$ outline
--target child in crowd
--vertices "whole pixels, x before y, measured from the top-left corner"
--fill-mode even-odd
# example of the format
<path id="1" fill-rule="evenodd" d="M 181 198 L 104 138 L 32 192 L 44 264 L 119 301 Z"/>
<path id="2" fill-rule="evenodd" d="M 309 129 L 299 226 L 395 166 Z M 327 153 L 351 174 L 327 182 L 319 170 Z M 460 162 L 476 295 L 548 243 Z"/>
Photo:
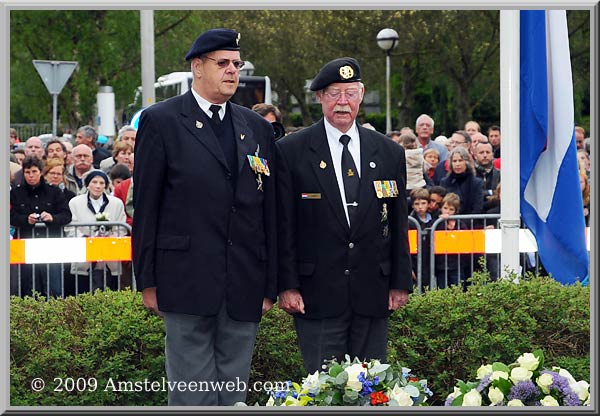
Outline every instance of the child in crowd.
<path id="1" fill-rule="evenodd" d="M 465 280 L 465 270 L 468 266 L 466 257 L 461 258 L 459 254 L 438 254 L 435 258 L 435 271 L 438 288 L 444 288 L 450 285 L 457 285 Z M 454 193 L 447 193 L 442 202 L 440 218 L 446 218 L 458 214 L 460 210 L 460 197 Z M 438 230 L 454 231 L 457 230 L 468 230 L 467 226 L 463 221 L 454 219 L 448 219 L 437 227 Z"/>
<path id="2" fill-rule="evenodd" d="M 417 147 L 417 137 L 412 133 L 408 132 L 401 135 L 398 142 L 405 148 L 407 180 L 406 189 L 411 190 L 417 188 L 422 188 L 426 185 L 423 168 L 424 164 L 423 153 L 423 149 Z"/>
<path id="3" fill-rule="evenodd" d="M 438 151 L 433 148 L 428 148 L 423 153 L 424 163 L 424 167 L 425 179 L 428 183 L 433 184 L 433 177 L 435 172 L 435 168 L 438 166 L 440 156 Z"/>
<path id="4" fill-rule="evenodd" d="M 428 212 L 429 202 L 429 190 L 421 188 L 415 188 L 410 194 L 410 198 L 412 202 L 413 211 L 409 215 L 416 220 L 421 231 L 421 245 L 420 249 L 421 253 L 421 292 L 425 286 L 430 287 L 431 270 L 430 263 L 430 229 L 437 217 Z M 412 255 L 413 274 L 418 277 L 418 255 Z M 414 221 L 409 221 L 409 228 L 415 230 L 417 226 Z"/>

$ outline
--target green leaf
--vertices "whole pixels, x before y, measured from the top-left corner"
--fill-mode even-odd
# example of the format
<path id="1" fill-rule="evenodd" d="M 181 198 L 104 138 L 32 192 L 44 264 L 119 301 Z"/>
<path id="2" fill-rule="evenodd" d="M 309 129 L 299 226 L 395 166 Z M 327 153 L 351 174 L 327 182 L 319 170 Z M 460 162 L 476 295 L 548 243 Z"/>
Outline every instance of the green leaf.
<path id="1" fill-rule="evenodd" d="M 539 364 L 537 368 L 537 370 L 539 370 L 543 369 L 544 363 L 544 355 L 542 350 L 540 349 L 536 349 L 538 350 L 533 351 L 533 355 L 539 360 Z"/>
<path id="2" fill-rule="evenodd" d="M 510 389 L 513 387 L 512 383 L 508 380 L 501 378 L 499 378 L 492 383 L 495 387 L 499 388 L 506 397 L 510 392 Z"/>
<path id="3" fill-rule="evenodd" d="M 329 369 L 329 375 L 333 376 L 331 377 L 335 377 L 339 374 L 344 371 L 343 367 L 339 364 L 336 364 Z"/>
<path id="4" fill-rule="evenodd" d="M 464 395 L 462 394 L 455 398 L 454 399 L 452 403 L 452 406 L 462 406 L 463 401 L 464 399 Z"/>
<path id="5" fill-rule="evenodd" d="M 344 371 L 340 372 L 335 378 L 335 385 L 344 387 L 348 381 L 348 373 Z"/>
<path id="6" fill-rule="evenodd" d="M 510 370 L 509 368 L 506 364 L 499 362 L 494 362 L 492 365 L 492 370 L 495 371 L 503 371 L 509 374 L 510 374 Z"/>

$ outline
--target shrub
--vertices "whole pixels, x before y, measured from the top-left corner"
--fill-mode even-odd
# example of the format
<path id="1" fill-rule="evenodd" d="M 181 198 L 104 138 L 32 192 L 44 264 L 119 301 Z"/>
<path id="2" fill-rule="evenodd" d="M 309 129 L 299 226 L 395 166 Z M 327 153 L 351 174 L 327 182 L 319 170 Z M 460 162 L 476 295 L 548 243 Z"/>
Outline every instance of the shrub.
<path id="1" fill-rule="evenodd" d="M 453 288 L 411 295 L 410 303 L 390 317 L 388 361 L 396 361 L 427 380 L 434 395 L 428 402 L 440 406 L 458 379 L 472 379 L 477 368 L 484 363 L 496 361 L 508 362 L 524 352 L 542 349 L 548 366 L 557 365 L 568 369 L 575 378 L 589 380 L 590 352 L 589 288 L 578 285 L 564 287 L 550 278 L 535 278 L 516 284 L 505 281 L 483 284 L 475 279 L 466 292 Z M 119 392 L 103 391 L 110 377 L 114 381 L 161 381 L 164 374 L 164 332 L 162 320 L 143 309 L 140 293 L 125 291 L 121 292 L 99 291 L 92 295 L 87 294 L 61 300 L 11 298 L 11 405 L 105 405 L 166 405 L 166 392 Z M 275 308 L 262 319 L 253 358 L 250 381 L 273 381 L 300 380 L 307 375 L 303 368 L 292 318 L 281 310 Z M 94 376 L 99 382 L 95 392 L 54 392 L 53 377 L 89 378 Z M 43 392 L 35 393 L 29 388 L 34 377 L 43 377 L 48 385 Z M 247 404 L 266 403 L 267 397 L 265 393 L 249 392 Z"/>

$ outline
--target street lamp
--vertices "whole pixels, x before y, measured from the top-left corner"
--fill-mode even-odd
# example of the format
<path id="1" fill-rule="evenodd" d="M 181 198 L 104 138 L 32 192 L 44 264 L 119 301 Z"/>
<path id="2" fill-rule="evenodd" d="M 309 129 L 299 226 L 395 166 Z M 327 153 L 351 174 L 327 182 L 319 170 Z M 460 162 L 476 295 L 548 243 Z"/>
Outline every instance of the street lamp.
<path id="1" fill-rule="evenodd" d="M 245 61 L 245 63 L 244 67 L 240 70 L 240 74 L 246 76 L 252 76 L 254 72 L 255 68 L 255 66 L 249 61 Z"/>
<path id="2" fill-rule="evenodd" d="M 399 37 L 397 32 L 390 28 L 385 28 L 380 31 L 377 36 L 377 43 L 380 48 L 385 51 L 386 55 L 386 133 L 391 132 L 391 111 L 390 84 L 390 57 L 392 49 L 396 47 L 398 43 Z"/>

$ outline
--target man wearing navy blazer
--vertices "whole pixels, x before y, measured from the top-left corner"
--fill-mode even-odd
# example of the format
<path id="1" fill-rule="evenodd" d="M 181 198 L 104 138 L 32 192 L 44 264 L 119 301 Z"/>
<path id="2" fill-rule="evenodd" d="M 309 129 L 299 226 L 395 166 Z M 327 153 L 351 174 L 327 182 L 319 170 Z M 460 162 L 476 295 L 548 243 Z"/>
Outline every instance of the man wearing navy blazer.
<path id="1" fill-rule="evenodd" d="M 411 267 L 407 234 L 406 173 L 404 149 L 383 135 L 358 125 L 355 121 L 364 93 L 358 62 L 352 58 L 340 58 L 327 63 L 313 80 L 311 86 L 321 104 L 324 118 L 312 126 L 280 139 L 276 144 L 278 197 L 279 269 L 278 279 L 279 307 L 293 315 L 305 368 L 309 373 L 320 369 L 324 359 L 343 359 L 345 354 L 362 359 L 386 360 L 387 324 L 390 313 L 405 304 L 412 289 Z"/>
<path id="2" fill-rule="evenodd" d="M 164 317 L 166 332 L 165 344 L 167 377 L 170 382 L 183 382 L 180 387 L 168 390 L 169 405 L 229 405 L 245 400 L 251 360 L 258 324 L 262 314 L 271 308 L 276 296 L 276 206 L 274 182 L 273 131 L 271 125 L 255 112 L 227 101 L 236 91 L 243 62 L 240 58 L 239 33 L 228 29 L 213 29 L 199 35 L 186 56 L 193 73 L 192 89 L 188 93 L 150 106 L 142 113 L 136 143 L 133 236 L 134 272 L 146 307 Z M 234 382 L 236 388 L 205 388 L 211 382 Z"/>

